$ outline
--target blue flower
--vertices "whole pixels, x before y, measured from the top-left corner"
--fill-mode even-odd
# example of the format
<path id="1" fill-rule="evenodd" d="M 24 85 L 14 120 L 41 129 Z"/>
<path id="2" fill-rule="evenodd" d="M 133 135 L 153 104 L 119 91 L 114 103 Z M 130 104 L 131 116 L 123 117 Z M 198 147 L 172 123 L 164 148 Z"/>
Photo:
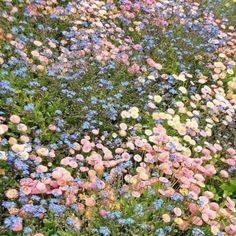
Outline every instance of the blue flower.
<path id="1" fill-rule="evenodd" d="M 28 112 L 31 111 L 35 110 L 34 109 L 34 104 L 32 103 L 30 103 L 24 106 L 24 110 Z"/>
<path id="2" fill-rule="evenodd" d="M 4 219 L 4 223 L 7 228 L 12 229 L 13 229 L 14 224 L 18 223 L 22 224 L 23 221 L 21 217 L 12 215 Z"/>
<path id="3" fill-rule="evenodd" d="M 135 212 L 136 212 L 138 216 L 143 216 L 144 212 L 143 211 L 143 206 L 141 204 L 137 204 L 135 207 Z"/>
<path id="4" fill-rule="evenodd" d="M 49 209 L 55 213 L 57 215 L 61 215 L 65 210 L 65 206 L 63 205 L 56 204 L 52 202 L 50 202 L 49 207 Z"/>
<path id="5" fill-rule="evenodd" d="M 181 201 L 185 198 L 180 194 L 176 193 L 172 195 L 171 198 L 172 200 L 177 201 L 179 201 L 177 200 Z"/>
<path id="6" fill-rule="evenodd" d="M 223 232 L 219 231 L 217 234 L 217 236 L 224 236 L 225 234 Z"/>
<path id="7" fill-rule="evenodd" d="M 154 208 L 157 210 L 161 208 L 164 202 L 162 199 L 160 199 L 156 200 L 153 204 Z"/>
<path id="8" fill-rule="evenodd" d="M 171 226 L 167 226 L 163 229 L 165 229 L 165 231 L 170 232 L 172 231 L 172 227 Z"/>
<path id="9" fill-rule="evenodd" d="M 29 227 L 24 227 L 23 232 L 25 234 L 30 234 L 32 231 L 33 230 Z"/>
<path id="10" fill-rule="evenodd" d="M 10 201 L 3 201 L 2 204 L 3 207 L 8 209 L 14 207 L 15 207 L 16 204 L 14 202 Z"/>
<path id="11" fill-rule="evenodd" d="M 132 218 L 128 218 L 126 219 L 119 219 L 118 222 L 119 224 L 124 225 L 130 225 L 134 223 L 134 220 Z"/>
<path id="12" fill-rule="evenodd" d="M 108 227 L 100 227 L 99 229 L 99 233 L 100 233 L 104 236 L 109 236 L 111 233 Z"/>
<path id="13" fill-rule="evenodd" d="M 192 230 L 192 234 L 195 236 L 204 236 L 205 234 L 201 229 L 197 228 L 193 228 Z"/>
<path id="14" fill-rule="evenodd" d="M 162 228 L 158 228 L 157 230 L 156 228 L 155 235 L 158 236 L 165 236 L 166 235 L 163 229 Z"/>
<path id="15" fill-rule="evenodd" d="M 75 220 L 69 217 L 69 218 L 66 219 L 66 223 L 71 226 L 73 226 L 75 224 Z"/>

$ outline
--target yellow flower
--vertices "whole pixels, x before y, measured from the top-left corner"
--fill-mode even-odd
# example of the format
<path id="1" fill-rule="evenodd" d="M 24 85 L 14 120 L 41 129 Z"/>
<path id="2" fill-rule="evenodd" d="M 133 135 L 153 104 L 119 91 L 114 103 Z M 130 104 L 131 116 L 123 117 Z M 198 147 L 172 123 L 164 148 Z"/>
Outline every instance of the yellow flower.
<path id="1" fill-rule="evenodd" d="M 124 130 L 120 130 L 119 133 L 121 137 L 125 137 L 127 134 L 128 133 Z"/>
<path id="2" fill-rule="evenodd" d="M 174 219 L 174 222 L 179 225 L 183 224 L 183 220 L 181 218 L 177 217 Z"/>
<path id="3" fill-rule="evenodd" d="M 25 151 L 21 152 L 20 155 L 21 159 L 26 160 L 28 160 L 29 156 L 29 155 L 30 154 Z"/>
<path id="4" fill-rule="evenodd" d="M 181 135 L 185 135 L 187 131 L 185 127 L 183 126 L 179 128 L 178 129 L 178 133 Z"/>
<path id="5" fill-rule="evenodd" d="M 121 117 L 124 118 L 130 118 L 130 113 L 127 111 L 122 111 L 121 113 Z"/>
<path id="6" fill-rule="evenodd" d="M 183 138 L 186 142 L 190 142 L 192 140 L 190 136 L 189 135 L 185 135 Z"/>
<path id="7" fill-rule="evenodd" d="M 129 111 L 132 112 L 132 111 L 139 112 L 139 109 L 136 107 L 131 107 Z"/>
<path id="8" fill-rule="evenodd" d="M 81 222 L 78 218 L 74 219 L 76 220 L 74 226 L 78 228 L 82 227 L 81 226 Z"/>
<path id="9" fill-rule="evenodd" d="M 189 156 L 191 155 L 191 150 L 188 148 L 186 148 L 183 153 L 184 155 Z"/>
<path id="10" fill-rule="evenodd" d="M 46 148 L 39 148 L 36 152 L 38 153 L 36 154 L 43 156 L 47 156 L 49 154 L 49 150 Z"/>
<path id="11" fill-rule="evenodd" d="M 1 56 L 0 58 L 0 64 L 1 66 L 4 62 L 4 60 Z"/>
<path id="12" fill-rule="evenodd" d="M 189 192 L 190 191 L 186 188 L 182 188 L 179 190 L 182 195 L 187 195 Z"/>
<path id="13" fill-rule="evenodd" d="M 158 112 L 154 112 L 152 115 L 152 118 L 156 120 L 157 120 L 161 117 L 160 116 Z"/>
<path id="14" fill-rule="evenodd" d="M 214 108 L 214 104 L 211 102 L 207 102 L 207 107 L 210 108 Z"/>
<path id="15" fill-rule="evenodd" d="M 139 109 L 137 107 L 133 107 L 129 110 L 131 117 L 135 119 L 138 118 L 139 114 Z"/>
<path id="16" fill-rule="evenodd" d="M 171 120 L 172 118 L 173 117 L 169 114 L 165 114 L 165 119 L 167 120 Z"/>
<path id="17" fill-rule="evenodd" d="M 186 108 L 184 107 L 180 107 L 179 110 L 180 113 L 186 113 Z"/>
<path id="18" fill-rule="evenodd" d="M 23 144 L 15 144 L 10 148 L 15 152 L 23 152 L 25 148 L 25 145 Z"/>
<path id="19" fill-rule="evenodd" d="M 179 107 L 184 107 L 184 103 L 180 101 L 179 101 L 175 103 L 177 104 L 176 105 Z"/>
<path id="20" fill-rule="evenodd" d="M 148 129 L 149 130 L 145 130 L 145 134 L 149 136 L 152 135 L 152 131 Z"/>
<path id="21" fill-rule="evenodd" d="M 81 149 L 81 145 L 79 143 L 75 142 L 74 144 L 73 142 L 73 149 L 77 151 L 80 151 Z"/>
<path id="22" fill-rule="evenodd" d="M 162 97 L 158 95 L 156 95 L 154 96 L 154 100 L 156 103 L 160 103 L 162 101 Z"/>
<path id="23" fill-rule="evenodd" d="M 13 145 L 17 143 L 17 140 L 15 138 L 11 137 L 10 137 L 8 142 L 9 142 L 10 145 Z"/>
<path id="24" fill-rule="evenodd" d="M 0 168 L 0 175 L 5 175 L 5 169 Z"/>
<path id="25" fill-rule="evenodd" d="M 159 115 L 159 116 L 161 119 L 165 119 L 165 113 L 164 112 L 160 112 Z"/>
<path id="26" fill-rule="evenodd" d="M 42 42 L 41 42 L 37 40 L 36 40 L 33 42 L 35 46 L 36 45 L 38 47 L 42 46 Z"/>
<path id="27" fill-rule="evenodd" d="M 176 114 L 175 113 L 174 109 L 170 108 L 166 110 L 168 111 L 167 112 L 172 115 Z"/>
<path id="28" fill-rule="evenodd" d="M 85 215 L 87 218 L 88 219 L 93 219 L 94 215 L 92 208 L 88 208 L 85 213 Z"/>
<path id="29" fill-rule="evenodd" d="M 119 210 L 120 208 L 121 207 L 119 202 L 116 202 L 112 204 L 111 208 L 114 209 Z"/>
<path id="30" fill-rule="evenodd" d="M 165 223 L 169 223 L 171 220 L 170 216 L 168 215 L 170 214 L 164 214 L 163 213 L 162 218 Z"/>
<path id="31" fill-rule="evenodd" d="M 211 231 L 213 235 L 217 235 L 219 231 L 219 228 L 216 226 L 212 225 L 211 227 Z"/>
<path id="32" fill-rule="evenodd" d="M 187 94 L 187 89 L 185 87 L 181 86 L 180 88 L 179 86 L 179 90 L 184 94 Z"/>
<path id="33" fill-rule="evenodd" d="M 179 122 L 180 120 L 180 116 L 179 115 L 175 115 L 173 119 L 174 122 Z"/>
<path id="34" fill-rule="evenodd" d="M 134 125 L 134 128 L 139 131 L 143 130 L 142 129 L 142 124 L 138 123 Z"/>
<path id="35" fill-rule="evenodd" d="M 104 10 L 99 10 L 99 15 L 102 16 L 106 15 L 108 13 Z"/>

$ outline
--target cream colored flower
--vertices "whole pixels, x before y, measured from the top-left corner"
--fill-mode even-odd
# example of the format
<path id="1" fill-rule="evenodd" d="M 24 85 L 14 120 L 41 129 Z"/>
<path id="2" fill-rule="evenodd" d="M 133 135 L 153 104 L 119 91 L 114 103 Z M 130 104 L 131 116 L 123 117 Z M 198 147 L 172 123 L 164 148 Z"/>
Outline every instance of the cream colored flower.
<path id="1" fill-rule="evenodd" d="M 158 95 L 156 95 L 154 96 L 154 100 L 156 103 L 160 103 L 162 101 L 162 97 Z"/>

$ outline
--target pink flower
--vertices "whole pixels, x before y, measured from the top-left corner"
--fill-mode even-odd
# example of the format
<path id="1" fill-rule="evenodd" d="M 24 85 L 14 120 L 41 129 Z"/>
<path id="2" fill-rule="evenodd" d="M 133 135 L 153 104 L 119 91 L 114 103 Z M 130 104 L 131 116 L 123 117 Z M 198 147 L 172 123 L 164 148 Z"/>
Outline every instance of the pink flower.
<path id="1" fill-rule="evenodd" d="M 141 50 L 142 49 L 142 45 L 138 44 L 134 44 L 136 45 L 133 45 L 133 48 L 136 50 Z"/>
<path id="2" fill-rule="evenodd" d="M 36 167 L 36 172 L 41 173 L 47 172 L 48 171 L 48 167 L 43 165 L 40 165 Z"/>
<path id="3" fill-rule="evenodd" d="M 201 226 L 203 223 L 202 219 L 200 217 L 196 216 L 194 218 L 193 216 L 192 222 L 194 225 Z"/>
<path id="4" fill-rule="evenodd" d="M 149 58 L 147 60 L 148 65 L 151 65 L 149 66 L 156 68 L 154 69 L 161 70 L 162 69 L 162 65 L 158 63 L 156 63 L 153 59 Z"/>
<path id="5" fill-rule="evenodd" d="M 20 123 L 21 120 L 19 116 L 17 115 L 11 115 L 10 120 L 12 123 L 16 124 Z"/>
<path id="6" fill-rule="evenodd" d="M 24 194 L 29 195 L 31 192 L 31 188 L 26 186 L 22 186 L 21 189 L 21 190 Z"/>
<path id="7" fill-rule="evenodd" d="M 15 189 L 9 189 L 8 191 L 7 189 L 6 196 L 6 197 L 10 199 L 14 199 L 18 197 L 18 191 Z"/>
<path id="8" fill-rule="evenodd" d="M 141 195 L 141 193 L 137 191 L 134 191 L 131 193 L 133 197 L 139 198 Z"/>
<path id="9" fill-rule="evenodd" d="M 69 165 L 70 161 L 71 158 L 69 157 L 65 157 L 67 158 L 63 158 L 60 163 L 62 165 L 66 165 L 64 166 Z"/>
<path id="10" fill-rule="evenodd" d="M 8 126 L 4 124 L 0 124 L 0 135 L 1 135 L 7 132 L 8 130 Z"/>
<path id="11" fill-rule="evenodd" d="M 124 64 L 129 65 L 129 56 L 127 54 L 123 54 L 119 56 L 118 59 L 119 62 Z"/>
<path id="12" fill-rule="evenodd" d="M 201 216 L 203 220 L 203 221 L 208 222 L 209 220 L 209 219 L 208 215 L 203 213 Z"/>
<path id="13" fill-rule="evenodd" d="M 126 161 L 130 160 L 130 154 L 126 152 L 125 152 L 121 155 L 123 160 Z"/>
<path id="14" fill-rule="evenodd" d="M 229 197 L 226 198 L 226 203 L 225 203 L 228 209 L 234 212 L 236 212 L 235 206 L 235 202 Z"/>
<path id="15" fill-rule="evenodd" d="M 189 209 L 192 214 L 195 214 L 198 210 L 197 205 L 193 203 L 189 203 L 188 206 Z"/>
<path id="16" fill-rule="evenodd" d="M 181 216 L 182 212 L 182 211 L 179 207 L 175 207 L 173 210 L 176 216 Z"/>
<path id="17" fill-rule="evenodd" d="M 38 184 L 37 182 L 36 189 L 39 190 L 41 192 L 45 192 L 46 188 L 46 185 L 43 183 L 39 182 Z"/>
<path id="18" fill-rule="evenodd" d="M 99 215 L 103 217 L 104 217 L 108 214 L 107 213 L 104 209 L 100 209 L 99 211 Z"/>
<path id="19" fill-rule="evenodd" d="M 213 202 L 212 202 L 208 205 L 210 205 L 210 209 L 215 210 L 213 211 L 218 211 L 219 209 L 219 205 L 217 203 Z"/>
<path id="20" fill-rule="evenodd" d="M 214 166 L 210 164 L 209 164 L 205 166 L 205 171 L 204 172 L 207 176 L 211 176 L 215 174 L 216 174 L 216 170 Z"/>
<path id="21" fill-rule="evenodd" d="M 226 234 L 227 233 L 230 235 L 235 235 L 236 233 L 236 226 L 231 224 L 231 225 L 225 227 Z"/>
<path id="22" fill-rule="evenodd" d="M 82 151 L 86 153 L 90 152 L 91 151 L 91 147 L 90 142 L 88 142 L 84 144 L 82 148 Z"/>
<path id="23" fill-rule="evenodd" d="M 77 168 L 78 166 L 78 165 L 73 159 L 71 162 L 70 160 L 69 166 L 73 168 Z"/>
<path id="24" fill-rule="evenodd" d="M 85 205 L 91 207 L 95 206 L 96 203 L 94 198 L 92 197 L 88 198 L 86 198 L 85 203 Z"/>
<path id="25" fill-rule="evenodd" d="M 231 155 L 235 155 L 236 154 L 236 150 L 232 148 L 228 148 L 230 149 L 227 149 L 227 153 Z"/>
<path id="26" fill-rule="evenodd" d="M 61 167 L 57 167 L 57 169 L 56 167 L 52 174 L 52 177 L 57 180 L 63 179 L 65 181 L 71 181 L 72 179 L 72 177 L 69 171 L 68 172 L 65 168 Z"/>
<path id="27" fill-rule="evenodd" d="M 49 130 L 54 131 L 55 131 L 57 127 L 55 126 L 57 125 L 52 124 L 51 123 L 48 127 Z"/>
<path id="28" fill-rule="evenodd" d="M 214 194 L 213 193 L 209 191 L 205 191 L 204 193 L 204 197 L 205 195 L 208 199 L 212 199 L 214 196 Z"/>
<path id="29" fill-rule="evenodd" d="M 165 174 L 170 175 L 172 174 L 172 169 L 171 171 L 170 163 L 163 163 L 159 165 L 159 169 Z"/>
<path id="30" fill-rule="evenodd" d="M 228 159 L 224 162 L 227 163 L 228 165 L 235 166 L 236 164 L 236 160 L 232 159 Z"/>
<path id="31" fill-rule="evenodd" d="M 228 178 L 229 176 L 228 172 L 224 170 L 222 170 L 221 169 L 220 174 L 223 178 Z"/>
<path id="32" fill-rule="evenodd" d="M 134 64 L 128 68 L 128 72 L 131 74 L 133 74 L 133 75 L 138 73 L 140 70 L 140 66 L 138 64 Z"/>
<path id="33" fill-rule="evenodd" d="M 23 223 L 18 222 L 16 223 L 14 223 L 12 229 L 13 231 L 17 232 L 21 231 L 23 227 L 22 224 Z"/>
<path id="34" fill-rule="evenodd" d="M 192 191 L 197 194 L 199 194 L 201 192 L 201 188 L 198 186 L 194 184 L 191 184 L 190 189 Z"/>
<path id="35" fill-rule="evenodd" d="M 134 3 L 133 8 L 135 12 L 138 12 L 140 9 L 141 8 L 139 3 Z"/>
<path id="36" fill-rule="evenodd" d="M 82 161 L 84 160 L 84 156 L 80 154 L 77 154 L 76 157 L 77 160 Z"/>
<path id="37" fill-rule="evenodd" d="M 131 2 L 126 0 L 127 1 L 123 1 L 125 2 L 121 5 L 121 9 L 126 11 L 130 11 L 131 7 Z"/>
<path id="38" fill-rule="evenodd" d="M 104 158 L 105 160 L 109 160 L 113 159 L 113 157 L 112 153 L 108 148 L 104 148 L 103 150 L 104 154 Z"/>

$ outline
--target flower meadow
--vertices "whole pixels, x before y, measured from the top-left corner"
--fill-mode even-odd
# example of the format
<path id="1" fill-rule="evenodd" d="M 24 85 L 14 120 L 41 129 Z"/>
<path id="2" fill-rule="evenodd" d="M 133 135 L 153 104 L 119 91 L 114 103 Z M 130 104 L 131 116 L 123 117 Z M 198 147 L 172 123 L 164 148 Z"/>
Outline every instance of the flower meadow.
<path id="1" fill-rule="evenodd" d="M 236 0 L 16 0 L 0 0 L 0 7 L 0 236 L 74 236 L 78 235 L 87 236 L 224 236 L 236 235 L 236 7 Z"/>

